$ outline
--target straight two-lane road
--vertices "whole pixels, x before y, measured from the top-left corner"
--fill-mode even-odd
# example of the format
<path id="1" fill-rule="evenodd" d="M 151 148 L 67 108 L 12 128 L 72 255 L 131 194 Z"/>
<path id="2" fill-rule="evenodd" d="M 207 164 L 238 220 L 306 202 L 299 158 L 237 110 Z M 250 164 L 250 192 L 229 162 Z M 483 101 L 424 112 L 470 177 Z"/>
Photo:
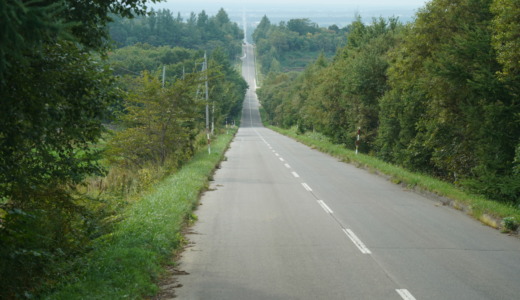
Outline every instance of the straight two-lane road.
<path id="1" fill-rule="evenodd" d="M 212 183 L 211 190 L 202 197 L 198 221 L 189 237 L 192 243 L 183 254 L 179 268 L 190 274 L 178 277 L 181 287 L 176 290 L 177 299 L 520 299 L 520 241 L 482 225 L 459 212 L 443 206 L 391 183 L 382 178 L 339 161 L 262 127 L 258 110 L 253 47 L 249 44 L 244 46 L 243 75 L 250 85 L 244 104 L 241 127 Z"/>

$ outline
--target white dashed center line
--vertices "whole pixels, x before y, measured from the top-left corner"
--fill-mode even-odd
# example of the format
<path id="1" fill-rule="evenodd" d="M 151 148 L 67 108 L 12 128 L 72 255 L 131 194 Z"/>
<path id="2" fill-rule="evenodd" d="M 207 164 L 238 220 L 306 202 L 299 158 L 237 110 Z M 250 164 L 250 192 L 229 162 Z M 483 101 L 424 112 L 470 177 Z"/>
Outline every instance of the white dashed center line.
<path id="1" fill-rule="evenodd" d="M 305 184 L 307 183 L 302 183 L 302 185 L 307 191 L 312 192 L 312 189 L 308 186 L 310 185 Z"/>
<path id="2" fill-rule="evenodd" d="M 333 211 L 326 205 L 324 201 L 320 200 L 317 201 L 318 203 L 325 211 L 326 212 L 329 214 L 333 214 Z"/>
<path id="3" fill-rule="evenodd" d="M 416 298 L 406 289 L 396 289 L 396 292 L 405 300 L 416 300 Z"/>
<path id="4" fill-rule="evenodd" d="M 351 229 L 346 229 L 340 224 L 342 230 L 360 251 L 364 254 L 370 254 L 372 253 L 358 237 L 354 233 Z M 395 290 L 403 300 L 417 300 L 407 289 L 397 289 Z M 322 200 L 317 200 L 317 202 L 326 213 L 330 215 L 334 218 L 332 209 Z M 281 162 L 286 162 L 273 148 L 263 137 L 261 137 L 263 141 Z M 313 192 L 310 186 L 306 183 L 300 183 L 308 192 Z M 291 174 L 296 178 L 300 178 L 299 174 L 291 170 Z M 291 169 L 291 167 L 288 163 L 284 163 L 284 165 L 287 169 Z"/>
<path id="5" fill-rule="evenodd" d="M 371 252 L 357 236 L 349 229 L 343 229 L 343 230 L 345 233 L 358 248 L 363 254 L 371 254 Z"/>

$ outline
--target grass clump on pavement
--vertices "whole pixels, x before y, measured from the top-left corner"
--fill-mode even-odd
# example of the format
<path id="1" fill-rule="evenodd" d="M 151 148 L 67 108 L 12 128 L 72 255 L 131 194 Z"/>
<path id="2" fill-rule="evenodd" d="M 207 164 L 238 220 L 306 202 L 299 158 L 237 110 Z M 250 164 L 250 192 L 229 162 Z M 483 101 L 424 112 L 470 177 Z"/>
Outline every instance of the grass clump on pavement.
<path id="1" fill-rule="evenodd" d="M 98 239 L 89 255 L 76 263 L 77 272 L 69 278 L 67 284 L 48 297 L 48 299 L 138 299 L 155 294 L 158 290 L 155 282 L 164 270 L 162 266 L 175 250 L 181 246 L 183 239 L 181 230 L 185 223 L 193 217 L 192 212 L 197 205 L 201 192 L 207 188 L 210 176 L 223 157 L 224 153 L 234 134 L 220 136 L 213 141 L 210 155 L 206 148 L 202 149 L 178 172 L 168 177 L 141 195 L 139 199 L 125 211 L 124 219 L 116 225 L 113 232 Z"/>

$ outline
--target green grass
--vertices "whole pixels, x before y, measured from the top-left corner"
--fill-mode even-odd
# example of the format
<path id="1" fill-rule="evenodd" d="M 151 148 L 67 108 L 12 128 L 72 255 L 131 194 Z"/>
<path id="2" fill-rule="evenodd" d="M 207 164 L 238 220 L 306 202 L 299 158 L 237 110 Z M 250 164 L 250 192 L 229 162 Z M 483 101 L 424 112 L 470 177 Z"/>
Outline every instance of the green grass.
<path id="1" fill-rule="evenodd" d="M 209 156 L 206 148 L 202 149 L 178 172 L 155 185 L 137 201 L 125 211 L 124 219 L 116 225 L 114 232 L 95 241 L 93 251 L 76 263 L 77 272 L 66 278 L 67 284 L 62 286 L 52 294 L 47 296 L 48 299 L 139 299 L 156 294 L 159 289 L 155 283 L 164 270 L 164 265 L 176 250 L 182 246 L 183 238 L 181 231 L 186 222 L 193 218 L 192 212 L 197 205 L 200 195 L 208 186 L 208 181 L 214 170 L 221 161 L 235 131 L 221 135 L 212 142 L 212 152 Z"/>
<path id="2" fill-rule="evenodd" d="M 354 151 L 347 149 L 341 145 L 337 145 L 330 142 L 327 138 L 320 134 L 314 133 L 307 133 L 303 135 L 297 134 L 295 129 L 283 129 L 269 125 L 268 127 L 280 133 L 293 138 L 305 144 L 322 152 L 327 153 L 342 160 L 375 173 L 381 174 L 389 178 L 392 182 L 405 185 L 409 188 L 414 189 L 420 192 L 428 192 L 443 198 L 445 203 L 443 203 L 465 211 L 470 215 L 479 220 L 487 225 L 507 231 L 503 223 L 504 218 L 511 218 L 518 221 L 520 220 L 520 208 L 515 206 L 501 203 L 487 199 L 482 196 L 467 193 L 454 185 L 431 177 L 426 175 L 415 173 L 394 165 L 385 162 L 372 156 L 361 154 L 356 155 Z"/>

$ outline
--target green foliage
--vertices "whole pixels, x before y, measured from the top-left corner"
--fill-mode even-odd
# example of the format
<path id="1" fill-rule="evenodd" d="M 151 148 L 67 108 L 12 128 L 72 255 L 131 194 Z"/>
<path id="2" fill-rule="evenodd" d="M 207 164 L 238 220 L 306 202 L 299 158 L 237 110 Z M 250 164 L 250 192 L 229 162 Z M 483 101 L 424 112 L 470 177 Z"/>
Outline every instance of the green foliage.
<path id="1" fill-rule="evenodd" d="M 518 34 L 520 31 L 520 2 L 517 0 L 496 0 L 492 2 L 491 10 L 494 15 L 492 22 L 492 43 L 497 53 L 497 60 L 502 66 L 501 74 L 503 79 L 508 83 L 508 87 L 512 89 L 518 96 L 520 83 L 520 38 Z"/>
<path id="2" fill-rule="evenodd" d="M 210 103 L 212 107 L 212 119 L 214 123 L 218 127 L 235 122 L 238 123 L 240 114 L 242 110 L 242 105 L 248 85 L 239 72 L 234 69 L 223 48 L 217 48 L 212 53 L 208 61 L 210 75 L 209 82 L 210 89 L 209 96 Z"/>
<path id="3" fill-rule="evenodd" d="M 322 54 L 314 64 L 308 66 L 306 70 L 297 77 L 283 79 L 284 75 L 269 75 L 258 92 L 264 107 L 272 123 L 286 128 L 296 125 L 301 132 L 311 129 L 320 131 L 330 137 L 334 142 L 354 147 L 357 129 L 361 126 L 363 133 L 363 141 L 362 150 L 367 152 L 374 149 L 373 144 L 377 133 L 379 108 L 378 100 L 387 89 L 386 72 L 389 64 L 386 57 L 386 53 L 396 42 L 396 34 L 401 27 L 394 18 L 388 21 L 380 19 L 367 26 L 359 19 L 349 27 L 348 45 L 339 51 L 335 59 L 329 65 Z"/>
<path id="4" fill-rule="evenodd" d="M 130 82 L 116 82 L 109 67 L 104 61 L 109 43 L 107 24 L 114 18 L 144 15 L 146 0 L 115 1 L 111 0 L 82 1 L 64 0 L 8 1 L 0 0 L 0 100 L 3 108 L 0 112 L 0 276 L 0 298 L 30 298 L 53 286 L 70 269 L 67 262 L 88 252 L 93 239 L 109 231 L 120 218 L 117 213 L 127 204 L 123 198 L 132 191 L 138 191 L 186 161 L 200 144 L 201 99 L 195 97 L 201 74 L 192 74 L 202 56 L 201 52 L 169 47 L 155 49 L 140 57 L 148 46 L 141 45 L 120 56 L 119 74 L 149 70 L 154 74 L 159 66 L 168 65 L 169 79 L 165 89 L 161 89 L 156 77 L 148 76 L 143 84 L 135 86 L 126 112 L 122 111 L 125 95 L 120 88 L 129 90 Z M 227 59 L 240 51 L 241 32 L 222 9 L 215 17 L 204 18 L 204 13 L 182 25 L 184 43 L 214 50 L 213 72 L 211 97 L 221 100 L 216 106 L 219 115 L 215 119 L 221 123 L 225 117 L 235 118 L 245 90 L 245 84 L 231 67 Z M 109 144 L 118 157 L 117 167 L 110 170 L 107 177 L 90 177 L 104 174 L 103 166 L 109 165 L 100 155 L 106 141 L 99 141 L 105 131 L 105 121 L 117 114 L 122 115 L 128 131 L 121 131 Z M 150 33 L 170 34 L 169 12 L 163 10 L 157 18 L 139 18 L 154 28 Z M 146 162 L 142 168 L 125 169 L 120 157 L 134 150 L 133 157 Z M 219 45 L 227 49 L 223 59 L 218 52 Z M 190 63 L 185 78 L 182 71 L 184 64 Z M 141 275 L 128 273 L 138 282 Z M 169 171 L 165 166 L 167 161 L 172 164 Z M 137 61 L 135 67 L 126 59 Z"/>
<path id="5" fill-rule="evenodd" d="M 0 166 L 0 198 L 8 200 L 0 208 L 0 216 L 5 221 L 0 229 L 1 257 L 5 263 L 0 270 L 0 277 L 12 279 L 7 287 L 2 284 L 1 290 L 8 295 L 30 290 L 43 274 L 54 275 L 55 268 L 48 266 L 63 257 L 75 252 L 86 238 L 87 232 L 71 232 L 74 223 L 81 224 L 85 215 L 76 204 L 68 186 L 77 184 L 89 174 L 101 174 L 102 170 L 98 165 L 99 153 L 92 145 L 100 136 L 103 130 L 101 123 L 107 108 L 117 97 L 108 68 L 70 42 L 63 41 L 58 43 L 42 45 L 41 58 L 34 61 L 21 72 L 8 76 L 9 84 L 1 92 L 2 105 L 6 108 L 0 112 L 1 123 Z M 18 276 L 11 276 L 12 268 L 18 270 Z M 31 255 L 35 253 L 44 253 L 45 255 Z M 20 252 L 24 255 L 12 255 Z"/>
<path id="6" fill-rule="evenodd" d="M 511 217 L 507 217 L 503 219 L 504 227 L 508 230 L 513 232 L 517 230 L 520 224 L 519 223 L 516 219 L 517 218 Z"/>
<path id="7" fill-rule="evenodd" d="M 331 57 L 339 47 L 344 44 L 346 28 L 339 30 L 320 28 L 308 19 L 295 19 L 289 20 L 287 24 L 282 22 L 278 25 L 273 25 L 265 15 L 253 33 L 253 39 L 257 45 L 256 50 L 260 64 L 262 73 L 296 70 L 302 70 L 307 64 L 311 62 L 322 52 Z"/>
<path id="8" fill-rule="evenodd" d="M 134 76 L 139 75 L 144 71 L 154 73 L 166 66 L 166 78 L 171 81 L 177 78 L 182 78 L 183 73 L 192 73 L 200 69 L 200 60 L 203 56 L 203 52 L 179 47 L 162 46 L 158 47 L 152 46 L 148 44 L 143 44 L 139 43 L 134 45 L 116 49 L 109 53 L 108 58 L 111 65 L 116 75 L 129 75 Z"/>
<path id="9" fill-rule="evenodd" d="M 222 47 L 230 58 L 234 58 L 241 54 L 241 45 L 243 37 L 243 33 L 236 23 L 232 23 L 224 9 L 220 9 L 217 15 L 209 17 L 204 10 L 197 15 L 193 13 L 189 19 L 185 21 L 180 15 L 174 16 L 172 12 L 164 8 L 163 10 L 151 11 L 150 14 L 132 19 L 126 19 L 116 18 L 114 22 L 110 24 L 110 35 L 117 45 L 121 47 L 133 45 L 137 43 L 145 43 L 154 46 L 173 46 L 210 51 Z"/>
<path id="10" fill-rule="evenodd" d="M 0 85 L 6 84 L 7 77 L 13 70 L 29 63 L 29 58 L 26 56 L 28 51 L 41 47 L 43 41 L 64 34 L 68 27 L 64 22 L 57 17 L 64 10 L 62 3 L 58 2 L 51 5 L 44 5 L 43 1 L 34 1 L 27 3 L 20 1 L 10 1 L 2 0 L 0 3 L 0 22 L 1 26 L 0 39 Z"/>
<path id="11" fill-rule="evenodd" d="M 132 164 L 136 167 L 142 168 L 148 163 L 163 165 L 174 156 L 174 168 L 192 156 L 194 149 L 194 141 L 200 129 L 203 103 L 201 99 L 195 99 L 197 84 L 200 84 L 200 74 L 190 74 L 183 80 L 178 80 L 162 89 L 160 80 L 145 73 L 143 77 L 138 79 L 133 85 L 137 87 L 131 93 L 125 108 L 125 113 L 121 118 L 125 129 L 117 132 L 108 144 L 108 154 L 125 164 Z"/>
<path id="12" fill-rule="evenodd" d="M 459 1 L 457 6 L 448 1 L 432 1 L 420 12 L 413 27 L 404 37 L 402 45 L 391 54 L 396 59 L 389 73 L 392 90 L 382 100 L 382 133 L 394 133 L 394 137 L 390 138 L 380 134 L 380 144 L 385 156 L 389 155 L 391 160 L 417 170 L 422 170 L 452 181 L 465 182 L 472 190 L 503 201 L 516 201 L 518 195 L 517 178 L 511 178 L 512 164 L 520 130 L 517 116 L 519 108 L 516 98 L 496 75 L 500 68 L 491 44 L 490 24 L 492 17 L 489 6 L 492 1 Z M 400 122 L 395 122 L 392 117 L 397 115 Z M 508 183 L 506 187 L 496 182 Z M 398 131 L 400 136 L 395 136 Z"/>
<path id="13" fill-rule="evenodd" d="M 144 14 L 147 0 L 131 0 L 122 2 L 113 0 L 85 1 L 62 0 L 58 1 L 42 0 L 31 1 L 13 0 L 1 0 L 0 7 L 0 84 L 4 85 L 8 83 L 8 75 L 12 72 L 18 73 L 19 69 L 42 57 L 37 57 L 41 46 L 48 42 L 52 42 L 63 39 L 76 41 L 84 47 L 95 50 L 103 49 L 106 45 L 107 36 L 106 25 L 111 20 L 110 13 L 117 16 L 130 17 L 137 15 Z"/>
<path id="14" fill-rule="evenodd" d="M 145 76 L 132 79 L 132 75 L 124 77 L 124 84 L 130 93 L 119 114 L 122 130 L 117 131 L 108 144 L 107 154 L 113 159 L 111 163 L 132 169 L 144 169 L 148 164 L 161 167 L 168 163 L 170 169 L 175 169 L 192 156 L 197 146 L 197 137 L 204 127 L 205 119 L 204 108 L 206 104 L 211 105 L 211 118 L 217 127 L 238 118 L 247 85 L 243 79 L 230 64 L 227 54 L 219 48 L 214 50 L 209 59 L 209 72 L 203 73 L 194 69 L 199 69 L 203 55 L 200 51 L 190 50 L 182 48 L 156 47 L 144 44 L 117 49 L 109 55 L 110 62 L 125 73 L 132 74 L 143 71 Z M 203 80 L 208 76 L 209 94 L 209 104 L 203 97 Z M 158 74 L 162 74 L 162 65 L 166 68 L 165 86 L 161 87 Z M 130 65 L 133 62 L 147 62 Z M 128 66 L 130 70 L 119 66 Z M 147 70 L 157 75 L 152 76 Z"/>
<path id="15" fill-rule="evenodd" d="M 370 153 L 390 162 L 458 184 L 470 191 L 499 201 L 518 204 L 520 197 L 519 157 L 520 115 L 517 36 L 519 23 L 517 0 L 464 0 L 433 0 L 420 10 L 414 23 L 403 27 L 395 20 L 373 20 L 372 24 L 366 25 L 359 18 L 349 26 L 348 42 L 327 67 L 310 66 L 300 76 L 269 75 L 258 93 L 270 122 L 286 128 L 297 125 L 300 132 L 312 129 L 324 134 L 336 143 L 353 148 L 357 129 L 361 127 L 361 152 Z M 269 29 L 274 27 L 265 22 L 258 33 L 257 51 L 274 57 L 283 46 L 275 38 L 269 44 L 261 36 L 269 37 Z M 269 58 L 260 62 L 268 67 Z"/>
<path id="16" fill-rule="evenodd" d="M 305 35 L 309 33 L 311 34 L 315 33 L 319 31 L 318 25 L 314 23 L 312 23 L 310 19 L 305 18 L 303 19 L 293 19 L 289 20 L 287 24 L 287 28 L 291 31 L 296 32 L 300 35 Z"/>
<path id="17" fill-rule="evenodd" d="M 207 149 L 201 149 L 195 157 L 178 172 L 155 185 L 137 202 L 124 211 L 124 220 L 116 225 L 114 231 L 94 241 L 91 251 L 88 256 L 76 261 L 75 270 L 62 280 L 62 286 L 52 293 L 46 295 L 45 299 L 120 299 L 125 298 L 138 299 L 155 294 L 158 289 L 155 284 L 161 273 L 161 264 L 171 259 L 171 253 L 182 245 L 181 231 L 183 224 L 193 218 L 192 212 L 196 205 L 200 194 L 207 186 L 209 177 L 218 163 L 222 160 L 225 150 L 234 135 L 220 135 L 212 145 L 212 154 L 208 156 Z"/>

